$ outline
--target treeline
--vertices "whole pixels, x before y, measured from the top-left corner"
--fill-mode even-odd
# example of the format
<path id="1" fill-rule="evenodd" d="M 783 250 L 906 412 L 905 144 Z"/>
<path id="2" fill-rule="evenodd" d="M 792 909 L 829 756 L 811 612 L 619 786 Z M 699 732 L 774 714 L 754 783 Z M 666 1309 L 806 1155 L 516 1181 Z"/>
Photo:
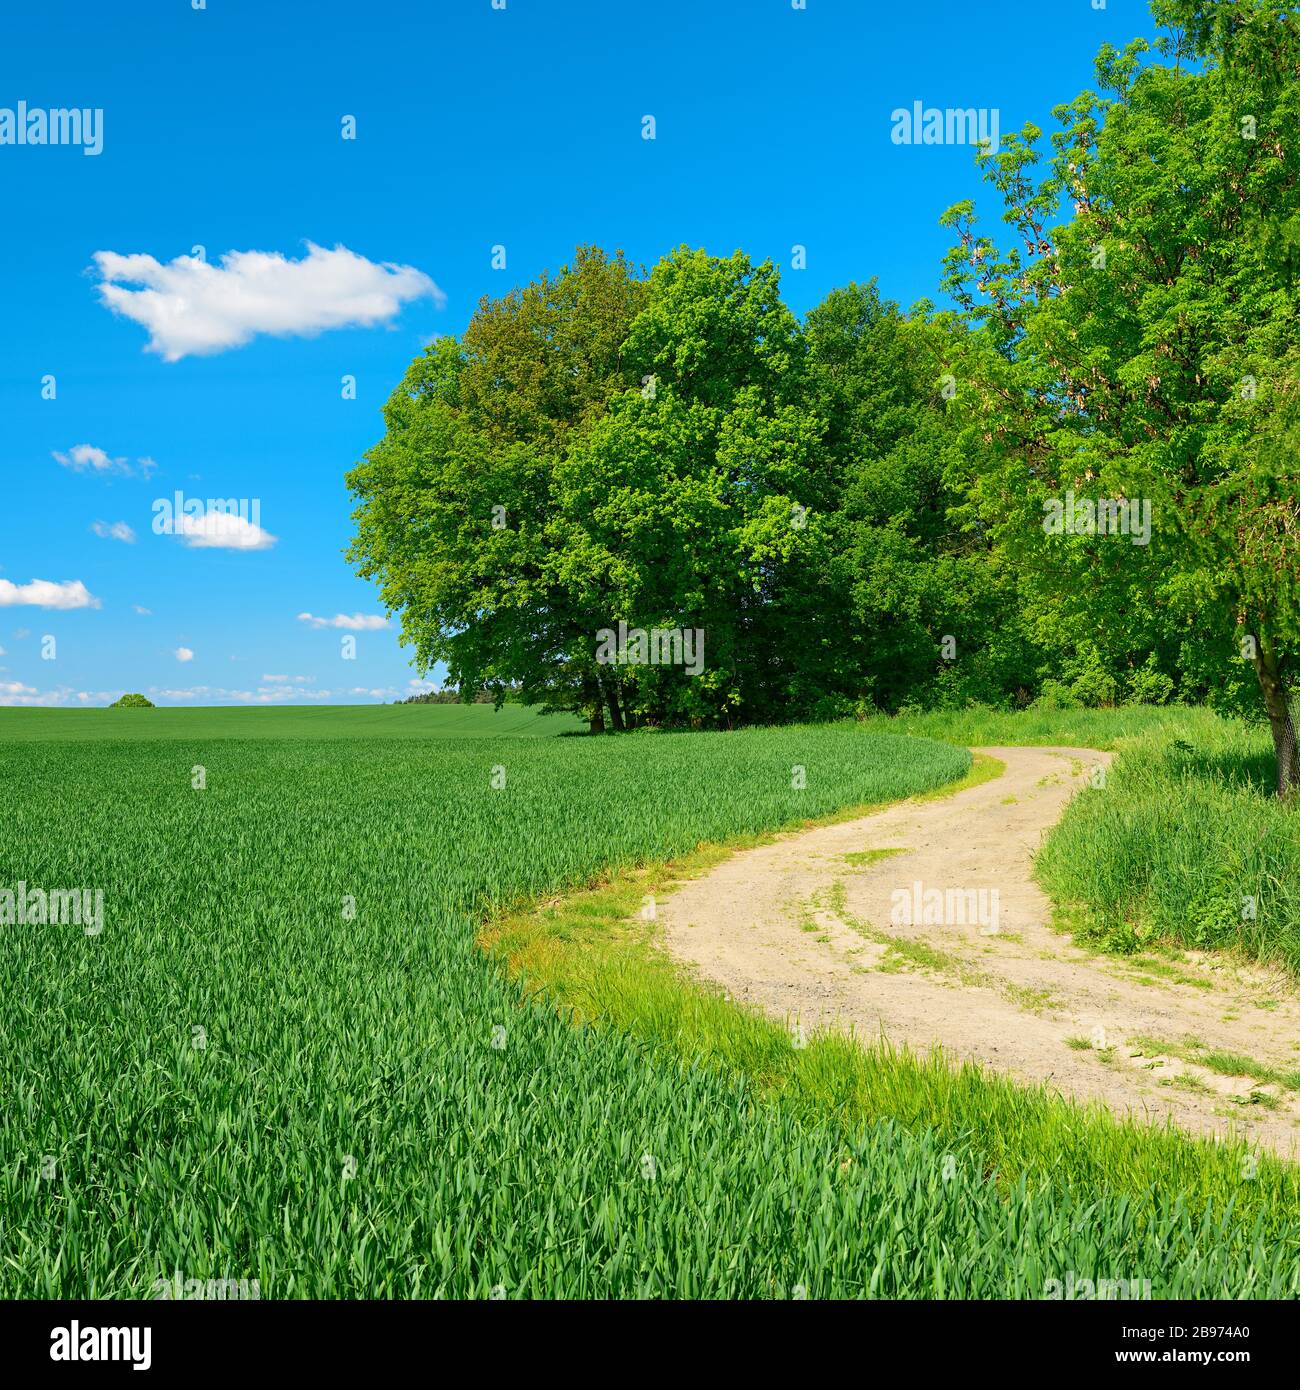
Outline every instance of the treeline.
<path id="1" fill-rule="evenodd" d="M 394 703 L 401 704 L 453 704 L 458 703 L 497 704 L 499 696 L 485 689 L 474 691 L 467 691 L 463 696 L 461 691 L 455 688 L 442 688 L 444 689 L 416 694 Z M 509 690 L 501 692 L 501 698 L 509 698 Z"/>
<path id="2" fill-rule="evenodd" d="M 1060 108 L 1050 156 L 1032 126 L 979 156 L 1012 233 L 1007 249 L 979 230 L 971 203 L 947 214 L 955 239 L 943 284 L 956 308 L 900 310 L 869 281 L 835 290 L 800 320 L 783 302 L 777 267 L 681 247 L 644 274 L 621 255 L 582 246 L 568 266 L 479 307 L 462 336 L 438 339 L 415 361 L 384 409 L 386 434 L 348 477 L 358 504 L 352 560 L 378 582 L 423 670 L 445 661 L 451 685 L 500 691 L 586 716 L 594 729 L 815 719 L 909 706 L 1187 700 L 1268 710 L 1283 760 L 1300 776 L 1286 694 L 1300 649 L 1300 505 L 1297 488 L 1300 335 L 1296 24 L 1257 6 L 1157 0 L 1159 16 L 1187 22 L 1176 48 L 1102 52 L 1097 93 Z M 1254 138 L 1243 138 L 1238 112 L 1250 111 Z"/>

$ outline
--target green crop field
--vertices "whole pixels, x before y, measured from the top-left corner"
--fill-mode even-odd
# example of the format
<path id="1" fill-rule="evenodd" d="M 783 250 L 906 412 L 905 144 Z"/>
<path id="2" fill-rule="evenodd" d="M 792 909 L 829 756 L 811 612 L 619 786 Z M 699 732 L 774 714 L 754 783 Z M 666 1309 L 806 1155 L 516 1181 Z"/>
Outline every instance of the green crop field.
<path id="1" fill-rule="evenodd" d="M 178 739 L 79 740 L 72 715 L 48 738 L 0 737 L 0 884 L 104 890 L 103 930 L 17 923 L 0 929 L 0 1295 L 148 1297 L 157 1278 L 258 1279 L 263 1297 L 519 1296 L 1040 1296 L 1045 1279 L 1090 1268 L 1155 1278 L 1157 1294 L 1298 1294 L 1294 1171 L 1266 1160 L 1252 1183 L 1238 1182 L 1236 1152 L 1102 1120 L 1002 1083 L 818 1041 L 795 1057 L 791 1039 L 718 1001 L 719 1056 L 702 1058 L 669 1009 L 631 1029 L 611 1014 L 577 1027 L 544 997 L 525 995 L 474 942 L 485 912 L 718 840 L 942 786 L 967 772 L 970 755 L 955 746 L 841 726 L 599 739 L 432 738 L 455 709 L 385 709 L 372 737 L 356 736 L 356 710 L 295 712 L 318 736 L 300 737 L 288 711 L 173 714 Z M 838 1105 L 833 1092 L 849 1067 L 870 1107 Z M 777 1083 L 795 1058 L 802 1071 L 787 1103 Z M 283 738 L 232 737 L 246 725 Z"/>
<path id="2" fill-rule="evenodd" d="M 752 830 L 854 801 L 891 798 L 959 776 L 968 756 L 951 748 L 827 731 L 592 740 L 234 739 L 211 734 L 275 716 L 194 713 L 189 741 L 0 742 L 0 884 L 104 890 L 104 928 L 6 926 L 0 939 L 0 1153 L 0 1292 L 11 1295 L 140 1295 L 163 1273 L 259 1278 L 264 1296 L 515 1293 L 762 1292 L 806 1279 L 826 1288 L 857 1286 L 866 1268 L 804 1272 L 820 1222 L 839 1222 L 813 1153 L 829 1137 L 786 1134 L 747 1110 L 742 1089 L 656 1066 L 627 1041 L 573 1031 L 545 1008 L 524 1008 L 473 943 L 482 908 L 584 879 L 608 865 L 690 848 L 702 837 Z M 790 1194 L 825 1213 L 805 1230 L 788 1207 Z M 659 1154 L 663 1179 L 652 1188 L 640 1176 L 643 1151 Z M 382 712 L 427 730 L 436 707 Z M 743 1257 L 757 1224 L 772 1248 L 759 1263 Z M 807 790 L 791 789 L 793 764 L 807 767 Z M 330 715 L 315 709 L 303 716 L 324 733 Z M 206 790 L 192 789 L 193 766 L 206 768 Z"/>
<path id="3" fill-rule="evenodd" d="M 497 711 L 491 705 L 427 704 L 423 705 L 301 706 L 254 708 L 231 707 L 131 709 L 74 709 L 0 708 L 0 742 L 62 740 L 186 740 L 220 738 L 350 738 L 457 738 L 547 736 L 583 729 L 581 722 L 570 715 L 544 715 L 531 708 L 510 704 Z"/>

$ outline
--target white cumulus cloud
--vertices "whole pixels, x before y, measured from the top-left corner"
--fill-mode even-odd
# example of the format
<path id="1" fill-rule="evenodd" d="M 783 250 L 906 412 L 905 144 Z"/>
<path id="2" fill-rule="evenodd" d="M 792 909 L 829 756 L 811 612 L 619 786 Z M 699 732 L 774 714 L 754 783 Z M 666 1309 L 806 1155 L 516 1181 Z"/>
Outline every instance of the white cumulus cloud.
<path id="1" fill-rule="evenodd" d="M 378 615 L 356 614 L 352 615 L 338 614 L 331 618 L 316 616 L 304 611 L 298 615 L 298 620 L 309 623 L 314 628 L 333 628 L 355 630 L 377 630 L 388 627 L 388 618 Z"/>
<path id="2" fill-rule="evenodd" d="M 132 545 L 136 539 L 133 529 L 124 521 L 110 523 L 98 520 L 91 524 L 91 531 L 100 538 L 117 540 Z"/>
<path id="3" fill-rule="evenodd" d="M 60 464 L 78 471 L 89 469 L 95 472 L 106 472 L 123 469 L 127 464 L 126 458 L 112 458 L 103 449 L 87 444 L 74 445 L 67 453 L 54 451 L 53 456 Z"/>
<path id="4" fill-rule="evenodd" d="M 93 257 L 101 279 L 98 289 L 103 304 L 145 327 L 151 336 L 147 348 L 171 362 L 190 355 L 209 355 L 247 344 L 255 335 L 311 336 L 336 327 L 369 326 L 393 319 L 406 302 L 429 297 L 441 308 L 446 297 L 429 276 L 411 266 L 373 262 L 340 245 L 330 250 L 308 242 L 306 255 L 297 260 L 262 251 L 229 251 L 216 266 L 193 256 L 180 256 L 164 264 L 149 255 L 97 251 Z"/>
<path id="5" fill-rule="evenodd" d="M 177 660 L 182 663 L 187 663 L 193 660 L 194 656 L 193 650 L 183 646 L 176 648 L 174 654 Z"/>
<path id="6" fill-rule="evenodd" d="M 185 545 L 192 548 L 221 548 L 237 550 L 261 550 L 273 547 L 278 539 L 258 525 L 235 513 L 210 510 L 199 516 L 186 514 L 176 518 L 174 529 Z"/>
<path id="7" fill-rule="evenodd" d="M 81 580 L 53 581 L 34 579 L 26 585 L 19 585 L 7 580 L 0 579 L 0 607 L 15 606 L 33 606 L 48 609 L 64 610 L 101 607 L 101 601 L 92 595 Z"/>

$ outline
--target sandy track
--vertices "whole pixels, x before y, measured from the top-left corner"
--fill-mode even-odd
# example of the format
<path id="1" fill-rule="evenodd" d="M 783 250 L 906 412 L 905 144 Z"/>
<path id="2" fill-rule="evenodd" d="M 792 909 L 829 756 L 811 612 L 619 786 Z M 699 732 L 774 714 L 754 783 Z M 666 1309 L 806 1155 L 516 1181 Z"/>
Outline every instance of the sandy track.
<path id="1" fill-rule="evenodd" d="M 1049 926 L 1050 904 L 1031 876 L 1031 857 L 1079 784 L 1110 755 L 1069 747 L 977 749 L 1006 763 L 1005 775 L 939 800 L 907 802 L 850 822 L 799 832 L 729 858 L 698 879 L 685 882 L 658 903 L 659 939 L 670 954 L 734 997 L 802 1027 L 850 1029 L 865 1042 L 884 1037 L 923 1052 L 935 1047 L 1074 1097 L 1202 1133 L 1238 1133 L 1291 1157 L 1300 1157 L 1300 1092 L 1199 1066 L 1186 1041 L 1300 1074 L 1300 998 L 1283 974 L 1194 952 L 1145 964 L 1089 952 Z M 935 922 L 933 890 L 966 890 Z M 921 921 L 908 923 L 905 903 L 919 902 Z M 871 861 L 870 851 L 902 850 Z"/>

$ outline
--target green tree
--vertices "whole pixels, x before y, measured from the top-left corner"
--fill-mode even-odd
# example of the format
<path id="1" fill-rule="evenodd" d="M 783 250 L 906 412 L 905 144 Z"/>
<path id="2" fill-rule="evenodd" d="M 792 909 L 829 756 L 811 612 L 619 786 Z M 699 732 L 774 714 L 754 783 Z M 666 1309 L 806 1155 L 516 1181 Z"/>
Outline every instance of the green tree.
<path id="1" fill-rule="evenodd" d="M 583 611 L 556 572 L 553 551 L 557 466 L 573 436 L 590 427 L 612 396 L 635 382 L 621 349 L 645 288 L 625 258 L 584 246 L 568 266 L 496 301 L 483 299 L 461 340 L 441 338 L 414 362 L 384 408 L 385 436 L 347 476 L 359 504 L 354 514 L 357 530 L 349 555 L 361 575 L 378 579 L 383 602 L 401 615 L 401 633 L 423 671 L 445 661 L 449 683 L 468 693 L 486 687 L 502 699 L 513 687 L 523 700 L 585 712 L 595 730 L 604 727 L 594 637 L 604 612 Z"/>
<path id="2" fill-rule="evenodd" d="M 857 690 L 888 710 L 907 702 L 999 700 L 1034 681 L 1034 650 L 1017 618 L 1013 581 L 993 567 L 991 549 L 982 534 L 962 530 L 951 515 L 962 495 L 947 483 L 962 442 L 948 412 L 950 365 L 958 346 L 953 325 L 936 321 L 925 303 L 908 316 L 880 296 L 874 281 L 834 290 L 808 317 L 806 327 L 819 406 L 829 423 L 828 445 L 835 460 L 839 498 L 831 542 L 832 592 L 844 595 L 849 609 L 841 628 Z"/>
<path id="3" fill-rule="evenodd" d="M 839 496 L 822 418 L 809 405 L 808 354 L 800 326 L 781 300 L 775 267 L 682 249 L 663 259 L 647 281 L 637 278 L 622 258 L 583 248 L 570 267 L 480 308 L 460 341 L 443 338 L 416 361 L 385 408 L 386 435 L 348 476 L 359 505 L 351 557 L 363 575 L 376 578 L 422 668 L 446 662 L 449 683 L 586 713 L 593 731 L 658 723 L 721 724 L 835 710 L 827 699 L 849 683 L 827 586 L 829 521 Z M 604 660 L 602 632 L 629 629 L 703 632 L 703 664 L 629 665 Z"/>
<path id="4" fill-rule="evenodd" d="M 1300 788 L 1300 754 L 1290 693 L 1300 662 L 1300 510 L 1296 446 L 1300 441 L 1300 306 L 1295 249 L 1300 221 L 1300 34 L 1296 14 L 1266 0 L 1155 0 L 1155 16 L 1178 31 L 1158 44 L 1102 49 L 1097 68 L 1103 95 L 1085 93 L 1055 113 L 1062 127 L 1045 162 L 1033 125 L 980 156 L 986 174 L 1001 194 L 1016 242 L 1004 251 L 979 231 L 971 202 L 951 208 L 945 220 L 958 233 L 945 282 L 973 326 L 957 375 L 966 430 L 963 472 L 970 525 L 989 527 L 1013 563 L 1051 600 L 1043 610 L 1140 653 L 1157 632 L 1212 642 L 1212 668 L 1226 682 L 1233 661 L 1250 661 L 1275 741 L 1280 795 Z M 1150 543 L 1115 534 L 1053 533 L 1044 525 L 1069 493 L 1077 502 L 1150 504 Z"/>
<path id="5" fill-rule="evenodd" d="M 807 352 L 798 323 L 780 299 L 778 271 L 769 262 L 755 267 L 741 252 L 722 259 L 682 247 L 656 265 L 624 349 L 642 384 L 614 398 L 607 413 L 572 447 L 560 468 L 560 519 L 555 532 L 557 569 L 583 606 L 642 630 L 683 628 L 703 633 L 704 670 L 692 673 L 679 666 L 607 666 L 602 675 L 615 723 L 724 723 L 776 719 L 814 708 L 827 690 L 821 674 L 836 658 L 822 580 L 828 537 L 826 514 L 836 497 L 825 443 L 825 422 L 803 402 L 808 392 Z"/>
<path id="6" fill-rule="evenodd" d="M 154 704 L 141 693 L 126 693 L 110 706 L 110 708 L 155 708 Z"/>

